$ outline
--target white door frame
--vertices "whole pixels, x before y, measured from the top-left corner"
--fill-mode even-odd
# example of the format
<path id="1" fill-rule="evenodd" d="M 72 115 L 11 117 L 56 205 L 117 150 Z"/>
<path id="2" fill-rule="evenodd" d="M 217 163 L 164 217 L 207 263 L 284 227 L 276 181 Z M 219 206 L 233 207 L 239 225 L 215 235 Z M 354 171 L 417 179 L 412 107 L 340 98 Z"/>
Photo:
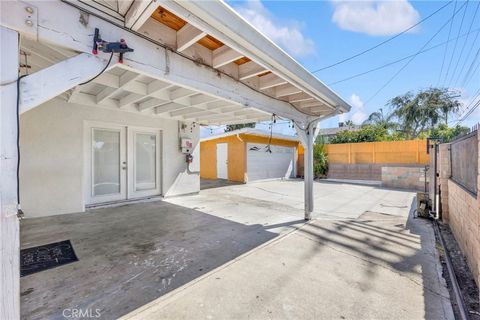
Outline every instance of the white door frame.
<path id="1" fill-rule="evenodd" d="M 127 199 L 127 172 L 121 168 L 124 167 L 123 162 L 127 163 L 126 136 L 126 126 L 116 124 L 97 122 L 86 122 L 84 128 L 85 164 L 85 182 L 84 186 L 85 202 L 87 205 L 92 204 L 124 200 Z M 94 159 L 92 155 L 92 134 L 95 129 L 110 130 L 120 132 L 120 171 L 120 194 L 101 196 L 94 196 L 92 184 L 93 180 L 93 163 Z"/>
<path id="2" fill-rule="evenodd" d="M 163 160 L 163 132 L 161 128 L 144 127 L 132 126 L 115 123 L 92 121 L 84 121 L 84 133 L 83 137 L 84 147 L 84 167 L 83 182 L 84 208 L 90 205 L 102 203 L 117 202 L 128 200 L 161 195 L 163 188 L 164 165 Z M 99 129 L 114 130 L 121 130 L 121 162 L 125 162 L 126 169 L 121 176 L 122 197 L 97 197 L 95 200 L 92 193 L 92 175 L 93 161 L 91 144 L 92 138 L 92 133 L 95 128 Z M 134 133 L 155 133 L 157 138 L 156 159 L 157 159 L 156 186 L 155 190 L 150 190 L 138 192 L 134 190 L 133 184 L 134 180 L 134 147 L 132 148 L 134 140 L 133 137 Z"/>
<path id="3" fill-rule="evenodd" d="M 127 170 L 127 182 L 128 188 L 127 199 L 132 199 L 160 195 L 162 190 L 161 185 L 161 179 L 163 168 L 163 163 L 161 155 L 162 137 L 160 129 L 156 128 L 137 127 L 127 126 L 127 156 L 129 168 Z M 140 191 L 136 191 L 136 178 L 135 171 L 136 173 L 135 153 L 136 149 L 135 138 L 135 133 L 155 134 L 156 138 L 156 164 L 155 189 Z"/>

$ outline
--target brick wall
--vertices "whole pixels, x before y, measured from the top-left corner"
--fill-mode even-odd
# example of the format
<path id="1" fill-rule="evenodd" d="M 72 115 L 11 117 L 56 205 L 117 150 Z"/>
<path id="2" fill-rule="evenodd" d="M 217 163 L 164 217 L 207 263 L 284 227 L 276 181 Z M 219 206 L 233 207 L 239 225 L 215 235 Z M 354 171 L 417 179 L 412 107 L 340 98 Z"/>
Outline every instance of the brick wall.
<path id="1" fill-rule="evenodd" d="M 441 194 L 441 198 L 442 220 L 450 225 L 454 235 L 460 247 L 467 258 L 469 264 L 472 272 L 478 285 L 480 285 L 480 192 L 475 195 L 465 189 L 449 178 L 451 174 L 450 169 L 450 144 L 440 144 L 439 161 L 439 179 Z M 480 190 L 480 176 L 477 183 Z M 479 139 L 480 144 L 480 131 L 478 131 Z M 480 167 L 480 153 L 478 163 Z"/>
<path id="2" fill-rule="evenodd" d="M 422 191 L 425 190 L 425 172 L 424 167 L 411 167 L 399 166 L 397 167 L 385 166 L 381 168 L 381 174 L 382 186 L 386 187 L 395 188 L 414 190 Z"/>

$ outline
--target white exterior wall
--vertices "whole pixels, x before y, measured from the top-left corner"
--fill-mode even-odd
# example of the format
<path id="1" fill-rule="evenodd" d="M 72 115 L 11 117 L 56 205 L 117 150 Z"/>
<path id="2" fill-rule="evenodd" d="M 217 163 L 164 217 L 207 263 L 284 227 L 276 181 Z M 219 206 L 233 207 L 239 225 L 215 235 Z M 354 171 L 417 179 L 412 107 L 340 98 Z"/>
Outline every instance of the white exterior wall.
<path id="1" fill-rule="evenodd" d="M 162 182 L 162 193 L 164 197 L 200 192 L 200 179 L 198 174 L 188 174 L 186 168 L 185 155 L 179 151 L 179 130 L 178 121 L 174 120 L 155 118 L 138 114 L 68 103 L 63 100 L 56 98 L 21 115 L 21 175 L 20 179 L 21 203 L 26 218 L 78 212 L 85 211 L 84 193 L 85 195 L 84 171 L 86 167 L 84 157 L 84 122 L 89 121 L 144 127 L 159 128 L 162 132 L 161 158 Z M 199 171 L 199 126 L 197 125 L 191 134 L 189 129 L 187 133 L 193 140 L 195 148 L 193 153 L 194 161 L 190 166 L 190 171 Z"/>

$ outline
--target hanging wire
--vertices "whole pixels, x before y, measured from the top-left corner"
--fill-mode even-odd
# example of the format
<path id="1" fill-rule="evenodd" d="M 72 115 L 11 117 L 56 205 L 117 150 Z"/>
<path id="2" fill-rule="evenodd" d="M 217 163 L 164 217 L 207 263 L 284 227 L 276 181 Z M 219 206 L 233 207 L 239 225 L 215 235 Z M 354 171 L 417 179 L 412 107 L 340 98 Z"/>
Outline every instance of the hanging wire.
<path id="1" fill-rule="evenodd" d="M 276 122 L 276 116 L 277 115 L 273 114 L 272 115 L 270 126 L 270 131 L 269 140 L 267 146 L 265 147 L 266 151 L 267 152 L 272 153 L 271 148 L 271 144 L 273 132 L 273 126 Z"/>

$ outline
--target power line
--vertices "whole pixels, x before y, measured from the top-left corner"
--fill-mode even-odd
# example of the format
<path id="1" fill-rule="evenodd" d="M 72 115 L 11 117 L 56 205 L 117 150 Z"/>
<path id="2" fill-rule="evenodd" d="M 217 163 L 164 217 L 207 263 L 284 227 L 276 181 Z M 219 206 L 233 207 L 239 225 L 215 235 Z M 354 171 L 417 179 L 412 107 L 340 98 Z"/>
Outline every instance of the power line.
<path id="1" fill-rule="evenodd" d="M 466 114 L 458 121 L 459 123 L 462 122 L 468 118 L 476 109 L 477 108 L 480 106 L 480 100 L 478 100 L 473 106 L 467 114 Z"/>
<path id="2" fill-rule="evenodd" d="M 327 66 L 318 69 L 313 71 L 310 72 L 312 73 L 316 73 L 333 67 L 351 60 L 362 55 L 371 51 L 391 41 L 404 34 L 426 21 L 440 11 L 449 5 L 454 1 L 452 0 L 447 3 L 420 21 L 399 33 L 394 36 L 387 39 L 369 48 L 354 55 Z"/>
<path id="3" fill-rule="evenodd" d="M 480 98 L 480 87 L 474 94 L 472 99 L 468 105 L 469 106 L 466 106 L 463 112 L 463 116 L 459 116 L 454 122 L 458 122 L 459 123 L 465 120 L 468 116 L 472 114 L 474 110 L 478 107 L 478 104 L 480 104 L 480 100 L 479 100 L 474 104 L 475 101 L 479 98 Z M 472 107 L 473 105 L 473 109 Z"/>
<path id="4" fill-rule="evenodd" d="M 446 45 L 444 53 L 442 63 L 438 80 L 437 81 L 437 87 L 440 82 L 443 71 L 445 60 L 448 49 L 448 45 Z M 457 4 L 457 0 L 455 0 L 455 3 L 454 8 L 452 13 L 451 22 L 447 39 L 448 42 L 450 40 L 451 32 L 453 24 L 453 19 L 455 15 Z"/>
<path id="5" fill-rule="evenodd" d="M 447 80 L 452 62 L 454 56 L 456 51 L 458 42 L 458 37 L 457 40 L 455 42 L 454 48 L 452 52 L 452 53 L 447 70 L 444 81 L 444 85 Z M 469 4 L 469 0 L 468 0 L 464 3 L 465 7 L 465 10 L 464 10 L 460 25 L 458 31 L 457 36 L 459 35 L 463 26 L 464 19 L 467 11 L 467 8 Z M 453 20 L 452 21 L 453 23 Z"/>
<path id="6" fill-rule="evenodd" d="M 414 56 L 416 54 L 412 54 L 396 60 L 374 68 L 348 77 L 328 84 L 329 86 L 334 85 L 356 78 L 387 67 L 396 64 L 409 58 Z M 447 44 L 457 39 L 453 38 L 449 40 L 427 48 L 419 52 L 418 54 L 421 54 L 432 50 Z M 473 30 L 472 29 L 469 33 L 465 33 L 460 36 L 460 38 L 467 36 L 472 33 L 476 32 L 480 32 L 480 28 L 478 28 Z"/>
<path id="7" fill-rule="evenodd" d="M 409 65 L 421 51 L 423 51 L 426 46 L 435 38 L 456 15 L 466 4 L 465 2 L 454 14 L 449 20 L 440 27 L 437 31 L 420 49 L 420 50 L 409 59 L 406 64 L 403 65 L 392 77 L 373 94 L 365 103 L 366 104 L 367 104 L 374 98 L 387 86 Z"/>
<path id="8" fill-rule="evenodd" d="M 461 74 L 462 74 L 468 60 L 469 60 L 470 56 L 470 55 L 473 51 L 473 47 L 474 48 L 478 37 L 480 33 L 480 31 L 477 31 L 477 33 L 471 45 L 467 55 L 463 62 L 462 67 L 458 75 L 457 79 L 455 83 L 457 83 L 460 79 Z M 478 9 L 478 5 L 480 5 L 480 0 L 477 6 L 477 10 Z"/>
<path id="9" fill-rule="evenodd" d="M 452 82 L 455 75 L 460 61 L 467 43 L 469 37 L 467 36 L 464 42 L 459 56 L 453 72 L 449 83 L 451 83 Z M 471 30 L 475 21 L 476 16 L 479 8 L 480 6 L 480 1 L 478 1 L 475 11 L 468 30 L 468 32 L 469 34 Z M 453 82 L 456 83 L 457 81 Z"/>
<path id="10" fill-rule="evenodd" d="M 480 61 L 475 68 L 473 67 L 474 65 L 477 61 L 480 54 L 480 47 L 477 51 L 477 53 L 470 66 L 466 74 L 463 82 L 463 86 L 467 86 L 476 73 L 480 65 Z"/>

